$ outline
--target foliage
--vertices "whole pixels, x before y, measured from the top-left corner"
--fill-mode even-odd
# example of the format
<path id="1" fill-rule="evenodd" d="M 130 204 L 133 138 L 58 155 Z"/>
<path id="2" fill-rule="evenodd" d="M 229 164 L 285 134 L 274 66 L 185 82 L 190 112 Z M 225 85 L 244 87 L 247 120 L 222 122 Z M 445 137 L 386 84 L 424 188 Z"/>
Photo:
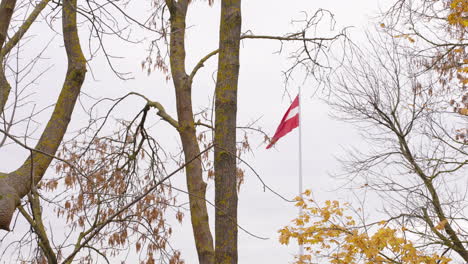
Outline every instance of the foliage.
<path id="1" fill-rule="evenodd" d="M 357 197 L 361 197 L 362 192 L 370 192 L 381 199 L 383 215 L 387 217 L 380 227 L 376 224 L 368 224 L 362 216 L 358 224 L 348 222 L 339 204 L 330 202 L 323 207 L 316 206 L 308 217 L 323 217 L 316 221 L 310 219 L 313 233 L 319 242 L 312 241 L 315 245 L 331 249 L 322 255 L 347 263 L 341 257 L 348 256 L 356 263 L 433 263 L 463 260 L 468 261 L 466 220 L 466 168 L 467 163 L 465 117 L 463 113 L 466 90 L 463 83 L 460 60 L 464 58 L 465 39 L 455 29 L 467 30 L 458 24 L 449 24 L 447 18 L 452 10 L 446 1 L 397 1 L 376 34 L 369 34 L 367 43 L 357 47 L 330 81 L 331 93 L 327 100 L 334 111 L 335 117 L 353 124 L 358 128 L 367 146 L 350 150 L 342 160 L 344 173 L 339 174 L 353 189 Z M 451 103 L 454 111 L 449 111 Z M 305 222 L 307 218 L 298 220 Z"/>
<path id="2" fill-rule="evenodd" d="M 464 28 L 468 27 L 468 18 L 466 15 L 468 12 L 468 1 L 464 0 L 453 0 L 450 4 L 450 13 L 448 16 L 448 23 L 455 26 L 460 27 L 461 31 Z"/>
<path id="3" fill-rule="evenodd" d="M 468 0 L 453 0 L 450 4 L 450 13 L 447 18 L 449 25 L 453 28 L 453 32 L 457 35 L 458 39 L 466 41 L 466 37 L 468 32 Z M 462 90 L 466 90 L 468 86 L 468 53 L 467 49 L 466 44 L 456 48 L 451 52 L 457 73 L 457 79 L 459 80 Z M 451 105 L 454 106 L 454 110 L 458 112 L 463 115 L 468 115 L 468 93 L 464 93 L 460 102 L 450 101 Z"/>
<path id="4" fill-rule="evenodd" d="M 467 90 L 468 84 L 467 36 L 468 30 L 468 1 L 464 0 L 453 0 L 433 1 L 427 0 L 409 1 L 399 0 L 383 15 L 386 22 L 382 24 L 386 32 L 395 36 L 407 36 L 415 57 L 414 64 L 418 67 L 423 66 L 425 71 L 431 71 L 439 76 L 439 87 L 436 89 L 444 91 L 451 96 L 449 103 L 453 111 L 465 116 L 468 115 L 468 94 Z"/>
<path id="5" fill-rule="evenodd" d="M 183 263 L 180 252 L 172 248 L 168 241 L 173 230 L 166 221 L 168 209 L 175 210 L 176 220 L 183 221 L 182 209 L 189 210 L 195 242 L 200 263 L 237 263 L 237 196 L 246 172 L 238 165 L 247 163 L 240 157 L 243 153 L 251 151 L 246 131 L 263 132 L 252 127 L 254 123 L 243 126 L 237 125 L 237 83 L 239 72 L 239 52 L 241 40 L 267 40 L 281 43 L 279 54 L 286 43 L 297 43 L 290 57 L 292 64 L 285 72 L 286 84 L 295 72 L 303 72 L 318 79 L 331 72 L 328 55 L 333 43 L 347 39 L 345 30 L 319 37 L 315 34 L 324 19 L 334 26 L 333 13 L 320 9 L 310 16 L 304 11 L 304 19 L 293 22 L 301 26 L 301 30 L 278 36 L 256 35 L 251 31 L 241 32 L 241 0 L 221 0 L 221 20 L 219 48 L 210 52 L 197 63 L 191 71 L 187 71 L 186 48 L 187 15 L 194 0 L 150 0 L 149 16 L 138 3 L 137 14 L 129 1 L 108 2 L 67 0 L 57 1 L 0 0 L 0 106 L 2 133 L 0 147 L 12 144 L 30 154 L 22 166 L 12 173 L 0 173 L 0 229 L 9 230 L 11 222 L 13 230 L 0 240 L 5 245 L 0 256 L 29 263 L 90 263 L 104 261 L 109 263 L 118 257 L 125 264 L 129 255 L 143 263 Z M 141 65 L 149 74 L 157 70 L 174 84 L 177 117 L 172 117 L 159 102 L 149 100 L 145 95 L 132 92 L 117 98 L 112 95 L 98 99 L 81 90 L 83 84 L 95 84 L 96 79 L 85 78 L 87 72 L 95 77 L 93 58 L 102 57 L 116 77 L 122 80 L 131 79 L 129 73 L 119 71 L 115 61 L 124 57 L 110 53 L 108 44 L 110 39 L 133 43 L 149 43 L 148 57 Z M 56 24 L 62 22 L 62 33 L 65 50 L 60 60 L 69 60 L 61 95 L 51 103 L 56 106 L 50 120 L 37 141 L 36 137 L 43 122 L 37 116 L 45 109 L 35 110 L 35 93 L 24 92 L 27 87 L 35 85 L 45 73 L 40 70 L 37 62 L 43 60 L 47 46 L 30 62 L 23 58 L 29 51 L 28 42 L 37 48 L 37 42 L 28 31 L 32 25 L 42 24 L 48 33 L 57 32 Z M 212 105 L 197 113 L 192 101 L 192 86 L 196 75 L 206 62 L 219 54 L 215 94 Z M 164 121 L 180 136 L 180 148 L 176 154 L 163 151 L 146 121 L 154 111 Z M 69 123 L 77 119 L 73 113 L 75 102 L 80 102 L 88 122 L 72 140 L 63 142 L 71 134 L 66 134 Z M 186 174 L 187 190 L 181 190 L 171 187 L 169 177 L 183 170 Z M 117 105 L 127 100 L 132 95 L 145 101 L 143 105 L 129 104 L 123 113 L 115 111 Z M 207 184 L 205 176 L 215 181 L 215 203 L 211 204 L 206 197 Z M 210 229 L 207 204 L 212 205 L 216 213 L 215 232 Z M 173 189 L 188 195 L 188 204 L 176 205 Z M 127 116 L 134 110 L 139 113 L 130 121 L 113 117 L 122 115 Z M 55 76 L 44 87 L 51 87 L 62 78 Z M 24 237 L 18 234 L 18 228 L 27 223 Z M 24 86 L 25 75 L 38 74 Z M 177 164 L 177 169 L 168 175 L 166 168 Z M 245 132 L 243 139 L 235 140 L 240 130 Z M 14 117 L 21 108 L 25 118 Z M 105 126 L 110 123 L 112 132 L 107 134 Z M 10 129 L 23 123 L 18 132 Z M 114 103 L 110 108 L 102 107 L 107 102 Z M 196 120 L 198 115 L 205 115 L 202 122 Z M 23 60 L 28 62 L 25 68 L 19 67 Z M 50 166 L 55 163 L 56 171 L 51 173 Z M 23 111 L 25 105 L 31 106 L 31 111 Z M 96 102 L 90 109 L 86 109 L 89 102 Z M 214 5 L 214 0 L 206 0 L 207 5 Z M 36 147 L 28 146 L 32 142 L 38 143 Z M 80 46 L 87 39 L 87 45 Z M 30 124 L 38 125 L 30 129 Z"/>
<path id="6" fill-rule="evenodd" d="M 58 154 L 67 162 L 57 162 L 56 167 L 57 176 L 40 183 L 39 187 L 51 193 L 66 189 L 66 193 L 55 195 L 49 201 L 60 220 L 67 223 L 74 234 L 78 229 L 83 236 L 100 229 L 89 243 L 96 246 L 104 256 L 116 256 L 123 252 L 134 251 L 139 253 L 141 260 L 150 263 L 160 259 L 170 258 L 177 259 L 179 252 L 171 250 L 168 241 L 173 229 L 166 222 L 167 215 L 166 210 L 170 207 L 177 208 L 175 199 L 170 188 L 170 183 L 160 185 L 139 200 L 141 194 L 149 191 L 153 183 L 161 180 L 164 174 L 163 163 L 157 153 L 159 148 L 153 139 L 139 135 L 138 131 L 144 130 L 143 123 L 138 126 L 136 135 L 130 135 L 126 129 L 107 138 L 96 138 L 88 143 L 80 143 L 76 141 L 67 142 Z M 176 210 L 176 216 L 181 222 L 183 215 L 180 210 Z M 101 248 L 97 246 L 106 240 L 107 245 Z M 93 258 L 93 254 L 87 254 L 87 258 Z"/>
<path id="7" fill-rule="evenodd" d="M 363 263 L 370 264 L 374 263 L 429 264 L 448 264 L 451 259 L 437 254 L 423 251 L 418 248 L 417 244 L 411 240 L 405 227 L 397 228 L 393 227 L 385 221 L 368 225 L 362 225 L 349 213 L 353 211 L 348 203 L 341 204 L 335 200 L 326 200 L 325 205 L 319 206 L 311 197 L 311 191 L 307 190 L 304 194 L 304 198 L 296 197 L 296 205 L 302 212 L 299 217 L 293 220 L 291 225 L 279 230 L 280 235 L 279 240 L 281 244 L 289 244 L 291 239 L 297 240 L 299 245 L 303 245 L 306 252 L 303 256 L 296 256 L 296 264 L 325 262 L 336 264 L 354 264 Z"/>

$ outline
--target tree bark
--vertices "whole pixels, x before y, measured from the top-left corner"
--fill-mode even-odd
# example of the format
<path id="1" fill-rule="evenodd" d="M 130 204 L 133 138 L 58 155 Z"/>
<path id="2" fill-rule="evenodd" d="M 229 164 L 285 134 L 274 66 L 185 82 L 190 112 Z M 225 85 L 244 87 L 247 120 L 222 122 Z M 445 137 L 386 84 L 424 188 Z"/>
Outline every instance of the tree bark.
<path id="1" fill-rule="evenodd" d="M 215 134 L 214 138 L 215 148 L 214 160 L 215 178 L 215 193 L 216 215 L 215 225 L 216 231 L 215 237 L 216 245 L 216 263 L 237 263 L 238 258 L 237 245 L 237 204 L 238 200 L 237 193 L 236 141 L 237 94 L 238 87 L 239 65 L 239 51 L 241 28 L 241 0 L 223 0 L 221 6 L 221 16 L 219 50 L 218 70 L 215 94 Z"/>
<path id="2" fill-rule="evenodd" d="M 13 12 L 16 5 L 16 0 L 3 0 L 0 4 L 0 50 L 2 50 L 4 44 L 6 39 Z M 10 90 L 10 85 L 3 85 L 4 81 L 6 81 L 6 77 L 4 77 L 3 60 L 3 56 L 0 56 L 0 113 L 2 113 L 8 97 Z"/>
<path id="3" fill-rule="evenodd" d="M 200 153 L 193 114 L 192 104 L 191 83 L 185 69 L 185 33 L 186 25 L 185 23 L 189 0 L 175 1 L 167 1 L 168 6 L 171 14 L 170 22 L 171 26 L 170 49 L 170 61 L 171 71 L 175 88 L 178 119 L 179 126 L 178 131 L 181 139 L 185 161 L 191 160 Z M 206 184 L 203 179 L 202 161 L 199 157 L 186 167 L 186 176 L 189 199 L 191 219 L 195 242 L 200 264 L 210 264 L 214 263 L 214 257 L 213 240 L 209 225 L 209 221 L 205 199 L 206 193 Z"/>
<path id="4" fill-rule="evenodd" d="M 7 34 L 13 12 L 16 5 L 16 0 L 2 0 L 0 4 L 0 49 L 2 48 L 7 36 Z"/>
<path id="5" fill-rule="evenodd" d="M 33 152 L 20 168 L 15 171 L 8 174 L 0 174 L 0 229 L 8 230 L 13 213 L 21 198 L 30 192 L 32 184 L 36 184 L 41 180 L 61 143 L 70 121 L 72 113 L 86 75 L 86 60 L 82 52 L 78 36 L 76 16 L 77 4 L 77 0 L 64 0 L 62 13 L 63 17 L 62 24 L 63 36 L 68 62 L 66 77 L 52 115 L 43 132 Z M 42 154 L 46 153 L 50 155 Z"/>

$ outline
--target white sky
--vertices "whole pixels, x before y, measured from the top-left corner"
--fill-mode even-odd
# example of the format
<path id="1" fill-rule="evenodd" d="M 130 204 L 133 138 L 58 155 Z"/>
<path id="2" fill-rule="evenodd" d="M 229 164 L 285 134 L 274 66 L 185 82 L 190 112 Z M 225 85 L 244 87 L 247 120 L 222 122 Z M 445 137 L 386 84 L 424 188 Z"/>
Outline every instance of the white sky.
<path id="1" fill-rule="evenodd" d="M 261 117 L 259 124 L 272 135 L 284 113 L 290 104 L 289 98 L 283 98 L 283 79 L 281 72 L 290 65 L 287 60 L 287 52 L 280 55 L 272 54 L 279 49 L 279 42 L 248 40 L 242 42 L 238 116 L 240 125 Z M 260 182 L 256 179 L 255 175 L 247 170 L 245 183 L 241 188 L 239 196 L 239 224 L 256 235 L 270 238 L 264 241 L 254 238 L 239 229 L 239 263 L 290 263 L 297 252 L 297 245 L 286 247 L 279 244 L 277 230 L 286 225 L 297 215 L 297 209 L 268 191 L 264 192 Z M 302 103 L 303 163 L 304 188 L 311 188 L 318 200 L 347 196 L 330 191 L 337 187 L 327 172 L 337 171 L 339 165 L 334 156 L 342 153 L 342 147 L 358 140 L 358 136 L 347 125 L 331 119 L 327 114 L 328 108 L 316 98 L 312 98 L 314 88 L 312 82 L 303 87 Z M 369 25 L 369 19 L 378 8 L 378 1 L 315 1 L 305 0 L 297 1 L 261 0 L 243 2 L 243 31 L 250 30 L 255 34 L 281 35 L 292 30 L 291 19 L 302 19 L 302 10 L 312 13 L 318 8 L 328 9 L 336 15 L 338 25 L 355 26 L 351 31 L 353 37 L 362 36 L 362 29 Z M 256 140 L 250 140 L 254 153 L 247 158 L 269 186 L 288 198 L 297 196 L 298 188 L 298 133 L 297 129 L 280 140 L 274 149 L 266 150 L 264 145 L 259 146 L 259 136 Z M 188 25 L 195 25 L 188 31 L 187 46 L 189 56 L 198 52 L 195 61 L 214 48 L 217 42 L 217 21 L 218 6 L 207 10 L 204 4 L 195 4 L 192 9 Z M 182 252 L 188 263 L 196 263 L 196 254 L 187 217 L 181 229 L 175 228 L 174 243 Z M 216 64 L 213 60 L 209 67 L 201 71 L 195 81 L 194 93 L 201 102 L 207 102 L 207 94 L 211 96 L 214 85 L 210 78 Z M 297 92 L 297 84 L 289 87 L 293 97 Z M 210 92 L 205 93 L 207 85 Z M 210 199 L 214 199 L 213 192 Z M 212 184 L 209 190 L 213 191 Z"/>
<path id="2" fill-rule="evenodd" d="M 242 41 L 238 115 L 239 125 L 261 118 L 258 124 L 272 135 L 290 102 L 288 97 L 283 97 L 284 87 L 281 72 L 289 66 L 287 51 L 280 55 L 274 54 L 279 48 L 279 42 L 259 40 Z M 303 86 L 302 107 L 303 158 L 304 188 L 311 188 L 318 200 L 342 198 L 349 194 L 332 192 L 338 185 L 327 173 L 339 171 L 339 164 L 334 157 L 342 154 L 342 146 L 349 146 L 360 141 L 356 133 L 350 126 L 331 119 L 328 115 L 328 108 L 315 97 L 311 98 L 315 88 L 312 81 Z M 297 209 L 268 191 L 264 192 L 261 184 L 252 172 L 246 170 L 246 177 L 239 196 L 239 225 L 260 237 L 269 237 L 269 240 L 259 240 L 239 230 L 239 263 L 290 263 L 297 252 L 297 246 L 286 247 L 279 244 L 277 231 L 297 215 Z M 342 1 L 282 0 L 244 0 L 242 8 L 243 18 L 243 31 L 250 30 L 255 34 L 270 35 L 282 35 L 292 30 L 291 19 L 302 19 L 302 11 L 312 13 L 319 8 L 329 9 L 335 15 L 338 29 L 342 26 L 355 26 L 350 31 L 351 37 L 358 42 L 362 37 L 363 29 L 371 24 L 370 20 L 379 8 L 377 0 Z M 171 114 L 175 116 L 175 101 L 172 83 L 164 81 L 160 73 L 156 72 L 149 76 L 141 70 L 141 62 L 146 56 L 145 45 L 133 45 L 116 42 L 107 42 L 113 54 L 125 57 L 115 63 L 120 70 L 133 72 L 134 80 L 121 82 L 108 70 L 108 66 L 102 58 L 95 59 L 91 65 L 98 82 L 93 81 L 92 76 L 88 74 L 84 91 L 94 96 L 114 97 L 132 91 L 138 91 L 155 100 L 160 101 Z M 250 141 L 253 151 L 246 158 L 270 187 L 289 198 L 296 196 L 298 191 L 298 162 L 297 145 L 298 133 L 297 129 L 280 140 L 275 148 L 268 150 L 261 143 L 262 137 L 252 137 Z M 186 44 L 188 59 L 188 71 L 202 57 L 218 46 L 219 4 L 209 8 L 204 1 L 197 1 L 190 7 Z M 55 68 L 41 80 L 37 93 L 41 96 L 37 103 L 44 106 L 54 101 L 61 85 L 63 72 L 65 67 L 63 60 L 64 51 L 59 44 L 54 42 L 47 54 Z M 210 103 L 214 88 L 212 76 L 217 64 L 216 60 L 211 60 L 199 72 L 194 82 L 193 92 L 196 110 Z M 197 263 L 189 216 L 187 212 L 183 225 L 174 222 L 173 246 L 181 251 L 186 263 Z M 1 171 L 9 171 L 17 167 L 27 153 L 21 152 L 11 146 L 0 150 Z M 160 121 L 156 137 L 170 148 L 175 149 L 179 146 L 179 136 L 166 124 Z M 141 109 L 137 101 L 120 108 L 119 113 L 130 116 Z M 72 130 L 81 127 L 84 120 L 78 107 L 72 125 Z M 36 26 L 33 30 L 46 42 L 49 29 Z M 172 181 L 175 186 L 185 189 L 184 175 L 180 174 Z M 209 185 L 208 199 L 214 201 L 213 181 Z M 297 91 L 299 81 L 288 88 L 293 96 Z M 213 222 L 213 208 L 209 208 Z M 179 200 L 187 199 L 182 193 Z"/>

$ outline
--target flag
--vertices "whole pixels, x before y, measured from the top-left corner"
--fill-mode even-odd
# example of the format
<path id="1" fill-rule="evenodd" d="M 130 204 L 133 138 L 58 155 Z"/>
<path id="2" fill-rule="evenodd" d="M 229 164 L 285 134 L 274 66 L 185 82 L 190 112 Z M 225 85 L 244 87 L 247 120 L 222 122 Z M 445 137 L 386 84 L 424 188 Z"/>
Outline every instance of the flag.
<path id="1" fill-rule="evenodd" d="M 288 133 L 295 128 L 299 126 L 299 94 L 294 100 L 284 115 L 274 135 L 271 140 L 269 145 L 265 148 L 267 149 L 271 148 L 280 138 L 284 136 Z"/>

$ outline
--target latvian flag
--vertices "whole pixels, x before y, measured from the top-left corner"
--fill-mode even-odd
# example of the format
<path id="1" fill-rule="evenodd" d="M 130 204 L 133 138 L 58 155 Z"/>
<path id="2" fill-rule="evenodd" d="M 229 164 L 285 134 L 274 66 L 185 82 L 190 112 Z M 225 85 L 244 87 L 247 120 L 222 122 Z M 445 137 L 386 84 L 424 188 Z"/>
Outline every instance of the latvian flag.
<path id="1" fill-rule="evenodd" d="M 267 149 L 271 148 L 280 138 L 284 136 L 288 133 L 295 128 L 299 126 L 299 94 L 294 100 L 289 108 L 284 115 L 274 135 L 271 140 L 269 145 L 265 148 Z"/>

